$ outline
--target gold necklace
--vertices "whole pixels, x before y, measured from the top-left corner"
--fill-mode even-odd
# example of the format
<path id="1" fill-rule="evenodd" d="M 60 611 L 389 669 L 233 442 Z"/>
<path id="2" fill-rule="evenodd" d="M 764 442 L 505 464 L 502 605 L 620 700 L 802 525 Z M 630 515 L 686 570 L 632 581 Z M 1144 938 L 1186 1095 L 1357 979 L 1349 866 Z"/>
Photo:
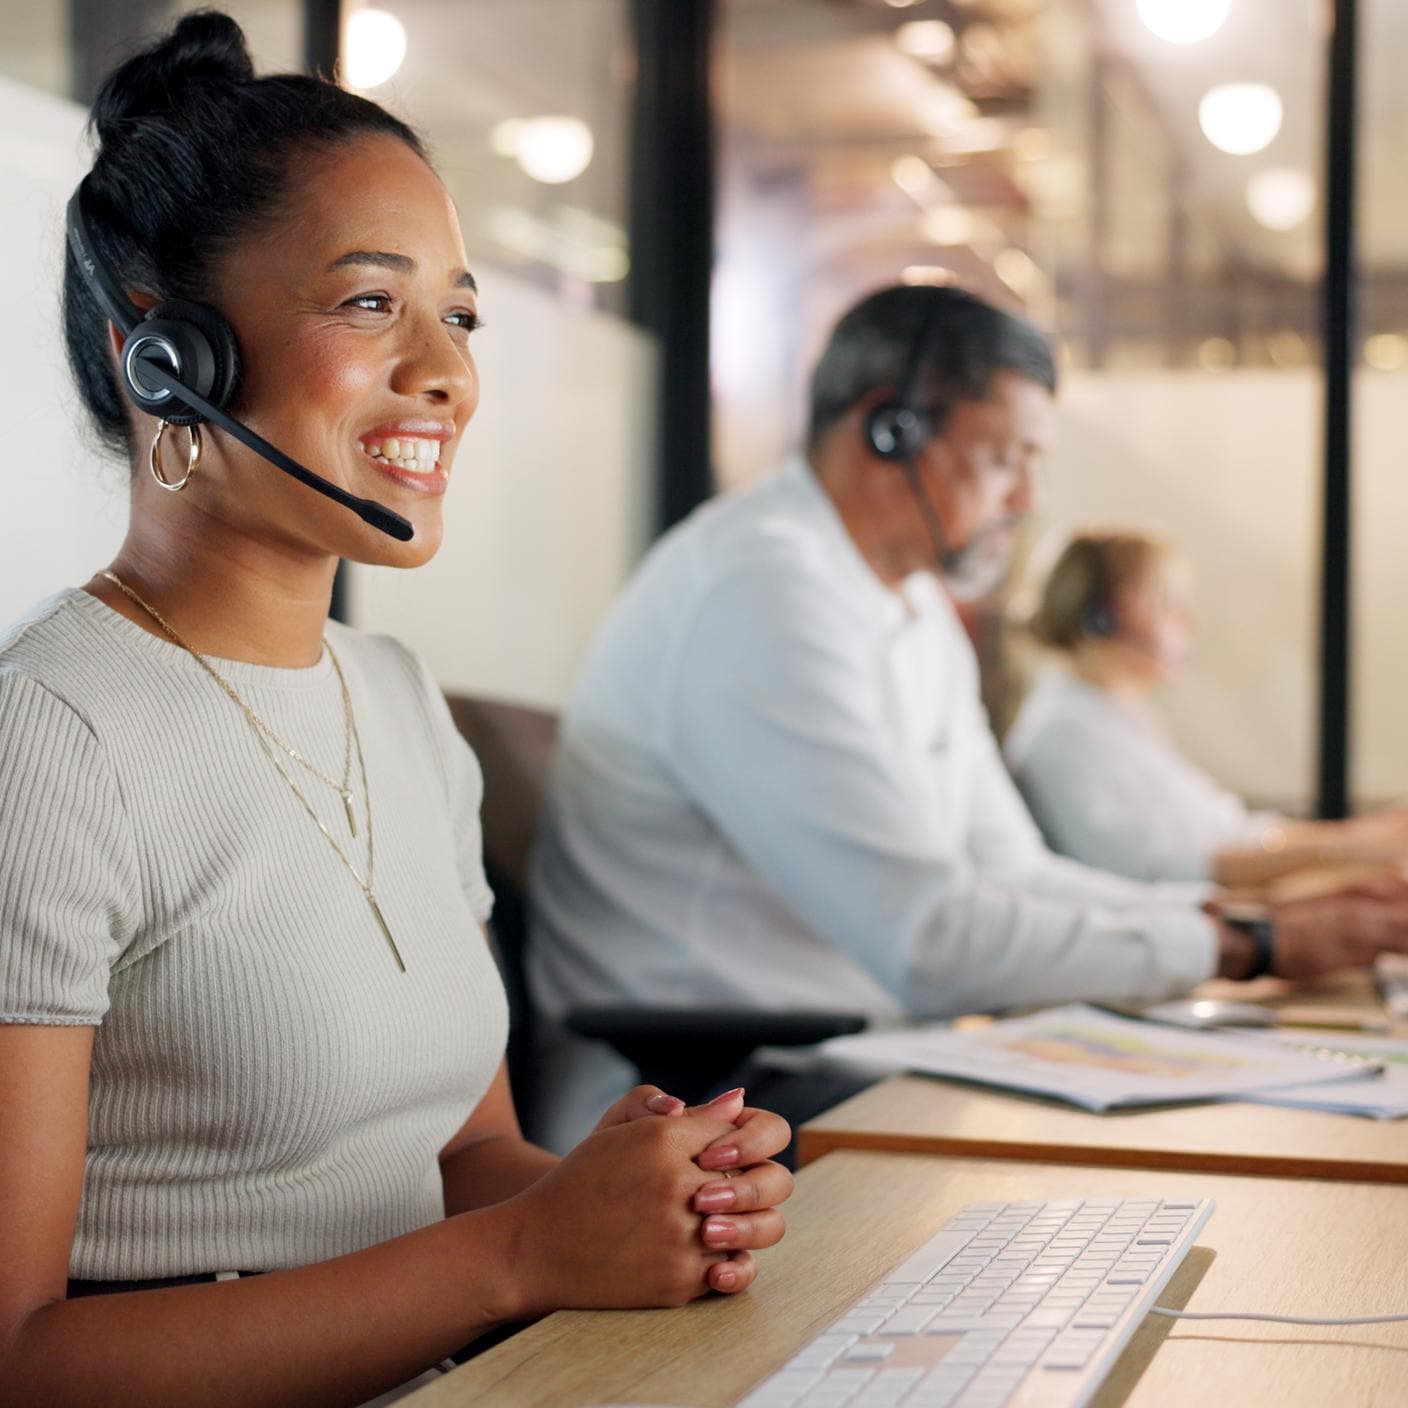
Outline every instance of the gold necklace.
<path id="1" fill-rule="evenodd" d="M 340 661 L 330 642 L 324 640 L 340 686 L 344 706 L 347 739 L 345 780 L 341 786 L 321 772 L 281 738 L 252 708 L 208 659 L 187 643 L 152 605 L 112 572 L 108 569 L 100 573 L 149 616 L 174 643 L 191 655 L 240 709 L 269 759 L 361 889 L 401 972 L 407 969 L 374 892 L 374 837 L 371 800 L 363 752 L 350 694 Z M 341 793 L 346 808 L 352 836 L 357 835 L 350 785 L 350 760 L 354 748 L 366 807 L 367 858 L 365 879 L 357 869 L 272 750 L 271 742 Z"/>
<path id="2" fill-rule="evenodd" d="M 337 792 L 343 803 L 351 836 L 355 838 L 358 834 L 351 787 L 351 762 L 355 726 L 350 697 L 339 666 L 337 671 L 342 690 L 344 713 L 344 761 L 342 781 L 338 781 L 321 770 L 249 708 L 225 678 L 210 665 L 207 659 L 189 645 L 154 608 L 111 571 L 104 571 L 101 575 L 115 585 L 131 600 L 149 615 L 174 642 L 194 656 L 222 689 L 244 712 L 252 727 L 315 777 Z"/>

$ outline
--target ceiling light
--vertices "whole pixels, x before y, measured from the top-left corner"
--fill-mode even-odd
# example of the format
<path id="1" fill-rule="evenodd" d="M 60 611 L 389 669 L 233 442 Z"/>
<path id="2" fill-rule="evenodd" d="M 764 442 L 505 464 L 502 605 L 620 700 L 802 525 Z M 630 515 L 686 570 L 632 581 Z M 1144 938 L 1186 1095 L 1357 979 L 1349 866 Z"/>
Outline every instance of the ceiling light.
<path id="1" fill-rule="evenodd" d="M 590 127 L 580 119 L 568 116 L 541 116 L 527 119 L 508 119 L 496 125 L 490 137 L 491 145 L 500 154 L 513 156 L 527 175 L 540 183 L 556 185 L 573 180 L 585 170 L 593 157 L 594 143 Z"/>
<path id="2" fill-rule="evenodd" d="M 922 3 L 922 0 L 885 0 L 885 3 L 892 8 L 900 9 L 912 7 L 917 4 Z"/>
<path id="3" fill-rule="evenodd" d="M 976 222 L 970 212 L 959 206 L 938 206 L 926 212 L 922 222 L 925 235 L 934 244 L 944 246 L 959 246 L 969 244 L 976 232 Z"/>
<path id="4" fill-rule="evenodd" d="M 1396 371 L 1408 366 L 1408 339 L 1399 334 L 1382 333 L 1366 338 L 1363 350 L 1366 362 L 1375 369 L 1386 371 Z"/>
<path id="5" fill-rule="evenodd" d="M 1280 330 L 1269 335 L 1266 340 L 1268 354 L 1275 365 L 1284 368 L 1302 366 L 1308 361 L 1309 349 L 1305 337 L 1293 330 Z"/>
<path id="6" fill-rule="evenodd" d="M 936 183 L 936 177 L 929 163 L 922 157 L 911 154 L 896 159 L 891 168 L 891 177 L 898 187 L 916 199 L 930 190 Z"/>
<path id="7" fill-rule="evenodd" d="M 1279 232 L 1290 231 L 1303 223 L 1315 207 L 1316 187 L 1313 178 L 1300 168 L 1274 167 L 1258 171 L 1248 182 L 1246 193 L 1247 204 L 1254 218 L 1264 227 Z"/>
<path id="8" fill-rule="evenodd" d="M 955 48 L 955 35 L 951 26 L 941 20 L 918 20 L 900 24 L 895 32 L 895 42 L 902 52 L 913 58 L 929 63 L 944 64 L 952 59 Z"/>
<path id="9" fill-rule="evenodd" d="M 1235 155 L 1248 155 L 1264 149 L 1280 131 L 1283 114 L 1283 103 L 1275 89 L 1261 83 L 1234 83 L 1215 86 L 1205 94 L 1199 105 L 1199 121 L 1205 136 L 1219 150 Z"/>
<path id="10" fill-rule="evenodd" d="M 1197 350 L 1197 357 L 1199 364 L 1204 370 L 1214 373 L 1223 373 L 1236 365 L 1237 351 L 1235 346 L 1229 339 L 1221 337 L 1213 337 L 1202 341 Z"/>
<path id="11" fill-rule="evenodd" d="M 1172 43 L 1181 44 L 1193 43 L 1210 37 L 1222 26 L 1229 12 L 1231 0 L 1138 0 L 1138 12 L 1146 27 L 1158 37 Z"/>
<path id="12" fill-rule="evenodd" d="M 904 268 L 901 275 L 901 282 L 910 286 L 947 286 L 956 282 L 957 276 L 953 270 L 937 265 L 912 265 Z"/>
<path id="13" fill-rule="evenodd" d="M 354 11 L 347 20 L 342 76 L 348 87 L 361 90 L 374 88 L 388 81 L 400 68 L 407 50 L 406 32 L 398 18 L 385 11 L 370 8 Z"/>

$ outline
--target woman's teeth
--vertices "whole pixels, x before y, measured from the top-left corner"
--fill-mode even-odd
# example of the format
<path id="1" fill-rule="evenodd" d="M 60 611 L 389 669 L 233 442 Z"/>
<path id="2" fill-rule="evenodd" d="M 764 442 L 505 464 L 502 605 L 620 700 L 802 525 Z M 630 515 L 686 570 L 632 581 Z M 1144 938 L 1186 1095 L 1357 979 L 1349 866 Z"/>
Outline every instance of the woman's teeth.
<path id="1" fill-rule="evenodd" d="M 361 441 L 363 450 L 371 456 L 402 469 L 417 473 L 431 473 L 435 469 L 441 446 L 438 440 L 410 437 L 397 437 L 379 441 Z"/>

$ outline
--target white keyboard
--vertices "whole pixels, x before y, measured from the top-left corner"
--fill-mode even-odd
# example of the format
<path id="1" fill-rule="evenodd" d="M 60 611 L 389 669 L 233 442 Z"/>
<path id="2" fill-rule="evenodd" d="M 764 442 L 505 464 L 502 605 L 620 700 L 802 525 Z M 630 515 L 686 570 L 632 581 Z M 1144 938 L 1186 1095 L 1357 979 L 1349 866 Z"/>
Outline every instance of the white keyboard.
<path id="1" fill-rule="evenodd" d="M 1138 1198 L 970 1204 L 739 1404 L 739 1408 L 1073 1408 L 1087 1404 L 1214 1209 L 1211 1200 Z"/>

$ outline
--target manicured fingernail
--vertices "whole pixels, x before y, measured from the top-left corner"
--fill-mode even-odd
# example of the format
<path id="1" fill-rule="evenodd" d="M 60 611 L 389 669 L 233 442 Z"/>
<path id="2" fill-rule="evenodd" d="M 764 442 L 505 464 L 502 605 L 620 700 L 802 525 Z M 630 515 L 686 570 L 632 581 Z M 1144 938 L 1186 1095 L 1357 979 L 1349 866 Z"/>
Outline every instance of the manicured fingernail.
<path id="1" fill-rule="evenodd" d="M 695 1210 L 701 1213 L 709 1213 L 723 1211 L 734 1206 L 737 1199 L 736 1191 L 726 1184 L 703 1189 L 696 1194 L 694 1200 Z"/>
<path id="2" fill-rule="evenodd" d="M 705 1220 L 702 1233 L 704 1241 L 711 1245 L 724 1245 L 734 1241 L 738 1231 L 737 1224 L 728 1218 L 710 1217 Z"/>
<path id="3" fill-rule="evenodd" d="M 720 1170 L 736 1166 L 740 1159 L 740 1151 L 737 1146 L 728 1145 L 707 1149 L 699 1155 L 697 1162 L 700 1167 L 707 1170 Z"/>
<path id="4" fill-rule="evenodd" d="M 730 1267 L 724 1266 L 715 1273 L 714 1281 L 717 1289 L 727 1292 L 736 1288 L 739 1279 L 737 1271 Z"/>
<path id="5" fill-rule="evenodd" d="M 668 1114 L 683 1107 L 683 1103 L 679 1098 L 660 1092 L 647 1098 L 644 1103 L 647 1109 L 658 1114 Z"/>
<path id="6" fill-rule="evenodd" d="M 745 1092 L 743 1087 L 737 1087 L 718 1096 L 709 1102 L 710 1106 L 720 1105 L 741 1099 Z"/>

